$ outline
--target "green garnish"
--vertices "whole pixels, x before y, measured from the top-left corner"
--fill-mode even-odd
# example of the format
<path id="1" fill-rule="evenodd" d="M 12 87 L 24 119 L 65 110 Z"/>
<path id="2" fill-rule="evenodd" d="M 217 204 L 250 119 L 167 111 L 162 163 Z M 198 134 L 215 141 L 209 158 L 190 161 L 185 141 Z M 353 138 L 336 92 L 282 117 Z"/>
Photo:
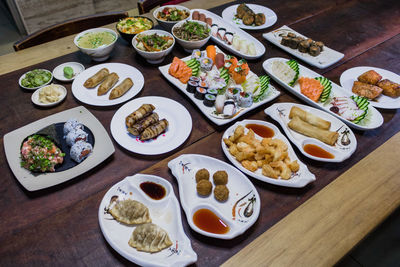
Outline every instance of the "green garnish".
<path id="1" fill-rule="evenodd" d="M 44 85 L 45 84 L 49 82 L 52 77 L 52 75 L 49 71 L 37 69 L 36 69 L 27 73 L 23 79 L 21 81 L 21 85 L 28 88 L 33 88 Z"/>

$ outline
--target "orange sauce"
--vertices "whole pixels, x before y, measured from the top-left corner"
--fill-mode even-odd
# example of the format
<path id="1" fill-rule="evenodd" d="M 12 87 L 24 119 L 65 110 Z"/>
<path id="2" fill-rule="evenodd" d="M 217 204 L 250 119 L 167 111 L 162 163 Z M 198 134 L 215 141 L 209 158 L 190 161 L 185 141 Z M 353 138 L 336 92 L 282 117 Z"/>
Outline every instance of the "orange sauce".
<path id="1" fill-rule="evenodd" d="M 251 129 L 258 135 L 264 138 L 271 138 L 273 137 L 275 133 L 274 133 L 273 129 L 270 128 L 266 126 L 257 124 L 246 124 L 246 128 Z"/>
<path id="2" fill-rule="evenodd" d="M 307 144 L 303 147 L 304 151 L 313 156 L 322 158 L 333 159 L 334 157 L 334 155 L 325 150 L 318 146 L 313 144 Z"/>
<path id="3" fill-rule="evenodd" d="M 193 221 L 195 225 L 204 231 L 216 234 L 223 234 L 228 233 L 230 229 L 228 225 L 224 222 L 216 215 L 211 211 L 207 209 L 199 209 L 194 213 L 193 217 Z"/>

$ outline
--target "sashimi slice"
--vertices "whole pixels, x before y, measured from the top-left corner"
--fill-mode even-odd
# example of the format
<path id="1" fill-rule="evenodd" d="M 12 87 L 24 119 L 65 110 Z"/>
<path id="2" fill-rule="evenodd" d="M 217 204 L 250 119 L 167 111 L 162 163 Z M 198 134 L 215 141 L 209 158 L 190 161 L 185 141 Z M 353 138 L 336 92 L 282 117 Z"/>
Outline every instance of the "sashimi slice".
<path id="1" fill-rule="evenodd" d="M 300 85 L 300 89 L 302 94 L 306 96 L 315 102 L 317 102 L 321 95 L 324 87 L 323 86 L 318 80 L 311 78 L 304 77 L 300 77 L 298 81 Z"/>

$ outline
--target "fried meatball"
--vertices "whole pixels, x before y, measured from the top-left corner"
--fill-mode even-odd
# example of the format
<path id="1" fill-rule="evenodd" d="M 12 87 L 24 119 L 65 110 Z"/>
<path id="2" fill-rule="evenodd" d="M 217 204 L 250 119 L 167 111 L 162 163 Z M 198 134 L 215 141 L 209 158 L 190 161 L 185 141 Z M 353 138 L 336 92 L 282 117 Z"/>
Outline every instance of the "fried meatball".
<path id="1" fill-rule="evenodd" d="M 217 185 L 214 190 L 214 196 L 218 201 L 222 202 L 227 200 L 229 196 L 229 191 L 226 185 Z"/>
<path id="2" fill-rule="evenodd" d="M 263 13 L 259 13 L 255 15 L 255 25 L 258 26 L 263 25 L 266 21 L 265 15 Z"/>
<path id="3" fill-rule="evenodd" d="M 212 189 L 212 185 L 210 181 L 208 180 L 201 180 L 197 183 L 196 190 L 197 188 L 197 193 L 202 196 L 207 196 L 211 194 Z"/>
<path id="4" fill-rule="evenodd" d="M 243 24 L 248 25 L 252 25 L 254 21 L 254 15 L 247 13 L 245 13 L 247 14 L 243 16 L 242 19 Z"/>
<path id="5" fill-rule="evenodd" d="M 213 181 L 215 185 L 226 185 L 228 181 L 228 173 L 227 175 L 226 171 L 218 171 L 214 173 L 213 177 Z"/>
<path id="6" fill-rule="evenodd" d="M 209 180 L 210 175 L 208 171 L 208 170 L 203 168 L 203 169 L 198 170 L 195 175 L 196 180 L 197 184 L 200 180 Z"/>

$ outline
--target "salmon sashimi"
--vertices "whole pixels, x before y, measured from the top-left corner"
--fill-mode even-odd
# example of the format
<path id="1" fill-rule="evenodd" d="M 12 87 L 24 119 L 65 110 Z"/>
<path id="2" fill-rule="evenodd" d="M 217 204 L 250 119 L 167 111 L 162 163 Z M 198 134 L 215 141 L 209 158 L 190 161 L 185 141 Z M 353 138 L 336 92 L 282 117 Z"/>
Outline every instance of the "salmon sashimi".
<path id="1" fill-rule="evenodd" d="M 317 80 L 313 78 L 301 77 L 300 77 L 298 81 L 300 85 L 300 89 L 302 94 L 306 96 L 315 102 L 319 102 L 318 101 L 323 91 L 323 85 Z"/>
<path id="2" fill-rule="evenodd" d="M 176 74 L 178 70 L 179 64 L 180 59 L 176 57 L 174 57 L 173 61 L 170 66 L 169 70 L 169 74 L 175 77 Z"/>
<path id="3" fill-rule="evenodd" d="M 178 79 L 183 83 L 186 84 L 189 80 L 189 79 L 192 75 L 192 70 L 190 67 L 189 68 L 185 62 L 176 57 L 174 57 L 173 61 L 170 66 L 169 71 L 168 69 L 169 74 Z"/>

